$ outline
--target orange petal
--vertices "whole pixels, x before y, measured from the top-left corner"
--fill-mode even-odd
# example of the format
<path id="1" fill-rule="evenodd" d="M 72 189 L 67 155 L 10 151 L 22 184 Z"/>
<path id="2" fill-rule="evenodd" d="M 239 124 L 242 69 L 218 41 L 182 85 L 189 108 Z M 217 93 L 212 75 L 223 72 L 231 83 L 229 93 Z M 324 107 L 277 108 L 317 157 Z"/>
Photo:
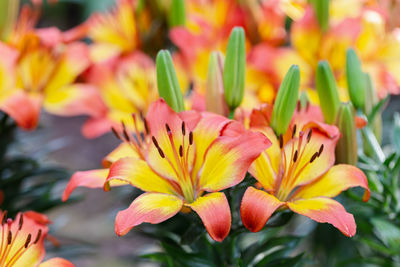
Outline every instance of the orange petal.
<path id="1" fill-rule="evenodd" d="M 28 217 L 33 220 L 37 223 L 43 225 L 47 225 L 51 223 L 50 219 L 45 215 L 44 214 L 33 211 L 26 211 L 25 213 L 24 211 L 24 216 Z"/>
<path id="2" fill-rule="evenodd" d="M 68 85 L 49 92 L 45 95 L 43 106 L 49 112 L 61 116 L 68 116 L 87 115 L 95 117 L 104 116 L 107 112 L 107 108 L 104 103 L 97 88 L 90 85 L 80 84 L 74 84 L 72 85 Z"/>
<path id="3" fill-rule="evenodd" d="M 207 231 L 212 238 L 218 242 L 222 242 L 229 233 L 231 226 L 231 214 L 229 204 L 224 193 L 218 192 L 214 193 L 211 193 L 198 198 L 192 203 L 187 205 L 193 209 L 200 217 L 202 221 L 205 226 Z"/>
<path id="4" fill-rule="evenodd" d="M 171 183 L 166 179 L 161 177 L 152 170 L 149 166 L 146 161 L 140 159 L 127 157 L 120 159 L 111 165 L 109 173 L 104 187 L 107 191 L 109 187 L 108 183 L 115 180 L 125 182 L 144 191 L 148 192 L 152 192 L 172 194 L 176 194 L 176 191 Z"/>
<path id="5" fill-rule="evenodd" d="M 67 201 L 70 195 L 77 187 L 98 188 L 103 188 L 105 182 L 109 171 L 108 169 L 98 169 L 96 170 L 82 171 L 74 173 L 71 178 L 67 186 L 64 191 L 62 198 L 63 201 Z"/>
<path id="6" fill-rule="evenodd" d="M 368 122 L 365 117 L 357 116 L 355 116 L 355 121 L 357 129 L 361 129 L 365 127 L 368 123 Z"/>
<path id="7" fill-rule="evenodd" d="M 243 224 L 246 228 L 253 232 L 257 232 L 261 230 L 264 226 L 272 214 L 280 207 L 285 204 L 272 195 L 262 190 L 259 190 L 252 187 L 249 187 L 246 191 L 242 199 L 240 210 Z"/>
<path id="8" fill-rule="evenodd" d="M 333 166 L 330 170 L 317 180 L 309 184 L 298 189 L 295 194 L 294 199 L 304 199 L 318 197 L 335 197 L 341 193 L 341 192 L 350 188 L 359 186 L 365 189 L 363 200 L 368 201 L 370 194 L 370 190 L 368 185 L 368 181 L 365 175 L 361 170 L 354 166 L 350 165 L 346 165 L 342 164 Z"/>
<path id="9" fill-rule="evenodd" d="M 117 235 L 122 236 L 129 232 L 133 227 L 145 222 L 155 224 L 160 223 L 170 218 L 179 212 L 183 205 L 183 200 L 173 195 L 157 193 L 144 193 L 135 199 L 127 209 L 119 212 L 116 217 L 115 230 Z"/>
<path id="10" fill-rule="evenodd" d="M 18 126 L 26 130 L 33 130 L 37 126 L 39 118 L 41 105 L 41 100 L 39 96 L 31 96 L 23 91 L 18 90 L 14 93 L 8 97 L 2 102 L 0 104 L 0 109 L 2 110 L 15 120 Z"/>
<path id="11" fill-rule="evenodd" d="M 100 136 L 111 131 L 111 127 L 113 126 L 113 122 L 111 122 L 108 118 L 104 117 L 99 117 L 101 118 L 92 118 L 86 121 L 82 127 L 81 131 L 83 136 L 90 139 L 99 137 Z"/>
<path id="12" fill-rule="evenodd" d="M 222 136 L 216 139 L 214 143 L 209 148 L 205 156 L 204 164 L 199 175 L 199 188 L 210 192 L 219 191 L 235 185 L 242 181 L 247 171 L 251 164 L 271 143 L 263 134 L 254 132 L 248 131 L 241 135 L 236 137 Z"/>
<path id="13" fill-rule="evenodd" d="M 279 142 L 274 133 L 272 129 L 268 127 L 262 128 L 252 128 L 252 130 L 256 130 L 264 134 L 271 142 L 271 146 L 261 154 L 253 163 L 249 168 L 249 172 L 262 184 L 264 188 L 268 190 L 272 190 L 275 185 L 275 181 L 279 171 L 279 166 L 281 159 L 281 150 L 279 146 Z"/>
<path id="14" fill-rule="evenodd" d="M 74 267 L 75 265 L 70 262 L 69 261 L 62 258 L 60 258 L 56 257 L 58 258 L 53 258 L 46 261 L 40 264 L 39 267 Z"/>
<path id="15" fill-rule="evenodd" d="M 128 157 L 139 158 L 139 156 L 135 149 L 132 148 L 130 144 L 126 143 L 121 143 L 120 145 L 111 152 L 104 158 L 102 162 L 104 167 L 110 167 L 112 163 L 113 163 L 122 158 Z"/>
<path id="16" fill-rule="evenodd" d="M 194 168 L 192 174 L 197 177 L 198 172 L 203 164 L 205 156 L 207 150 L 210 146 L 213 141 L 220 135 L 222 130 L 230 121 L 226 118 L 222 116 L 217 115 L 210 113 L 203 113 L 203 117 L 197 125 L 193 133 L 193 137 L 196 148 L 196 159 Z"/>
<path id="17" fill-rule="evenodd" d="M 338 229 L 345 235 L 351 237 L 355 235 L 356 231 L 356 226 L 354 218 L 352 214 L 346 212 L 343 206 L 338 202 L 332 199 L 328 198 L 320 197 L 309 199 L 301 199 L 291 202 L 287 202 L 287 206 L 293 211 L 308 217 L 320 223 L 329 223 Z"/>

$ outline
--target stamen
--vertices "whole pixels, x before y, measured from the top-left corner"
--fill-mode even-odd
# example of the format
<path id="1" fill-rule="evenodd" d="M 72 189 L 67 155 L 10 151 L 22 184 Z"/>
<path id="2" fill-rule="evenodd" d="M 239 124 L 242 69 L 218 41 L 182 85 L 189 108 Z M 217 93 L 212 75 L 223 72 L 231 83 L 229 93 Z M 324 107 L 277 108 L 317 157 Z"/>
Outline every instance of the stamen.
<path id="1" fill-rule="evenodd" d="M 171 134 L 171 130 L 168 124 L 165 124 L 167 133 L 170 134 Z"/>
<path id="2" fill-rule="evenodd" d="M 147 135 L 150 133 L 149 130 L 148 124 L 146 119 L 144 118 L 142 119 L 143 121 L 146 134 Z"/>
<path id="3" fill-rule="evenodd" d="M 120 140 L 122 139 L 119 134 L 114 127 L 111 127 L 111 129 L 115 137 Z"/>
<path id="4" fill-rule="evenodd" d="M 192 145 L 193 143 L 193 132 L 190 132 L 189 135 L 189 144 Z"/>
<path id="5" fill-rule="evenodd" d="M 311 163 L 316 159 L 319 154 L 318 152 L 315 152 L 312 157 L 311 156 L 310 163 Z"/>
<path id="6" fill-rule="evenodd" d="M 310 129 L 309 133 L 308 131 L 307 139 L 307 143 L 309 143 L 312 135 L 312 129 Z"/>
<path id="7" fill-rule="evenodd" d="M 158 152 L 162 158 L 165 158 L 165 155 L 161 148 L 160 148 L 158 143 L 155 137 L 153 135 L 152 138 L 153 143 L 157 149 L 158 151 Z"/>
<path id="8" fill-rule="evenodd" d="M 6 222 L 7 220 L 7 213 L 8 213 L 6 209 L 3 214 L 3 217 L 1 222 L 3 226 Z"/>
<path id="9" fill-rule="evenodd" d="M 297 110 L 297 112 L 300 112 L 301 108 L 301 104 L 300 101 L 298 101 L 296 106 Z"/>
<path id="10" fill-rule="evenodd" d="M 123 132 L 123 133 L 125 140 L 129 142 L 130 141 L 130 137 L 126 129 L 124 127 Z"/>
<path id="11" fill-rule="evenodd" d="M 12 232 L 9 230 L 7 238 L 7 244 L 10 245 L 12 241 Z"/>
<path id="12" fill-rule="evenodd" d="M 179 148 L 179 153 L 180 157 L 183 157 L 183 148 L 181 144 Z"/>
<path id="13" fill-rule="evenodd" d="M 323 151 L 324 147 L 324 144 L 321 144 L 318 154 L 318 158 L 320 156 Z"/>
<path id="14" fill-rule="evenodd" d="M 20 218 L 19 222 L 19 226 L 18 230 L 21 230 L 22 229 L 23 221 L 23 217 L 25 216 L 21 215 Z"/>
<path id="15" fill-rule="evenodd" d="M 294 125 L 292 134 L 292 138 L 294 138 L 294 135 L 295 137 L 297 127 L 295 123 Z"/>
<path id="16" fill-rule="evenodd" d="M 282 134 L 280 134 L 279 139 L 279 144 L 281 150 L 283 147 L 283 138 Z"/>
<path id="17" fill-rule="evenodd" d="M 294 164 L 297 160 L 298 156 L 298 150 L 296 150 L 294 154 L 293 160 Z"/>
<path id="18" fill-rule="evenodd" d="M 24 247 L 27 248 L 30 243 L 32 235 L 30 234 L 29 234 L 26 240 Z"/>
<path id="19" fill-rule="evenodd" d="M 185 129 L 185 123 L 186 122 L 182 121 L 182 133 L 184 136 L 186 132 Z"/>
<path id="20" fill-rule="evenodd" d="M 159 148 L 159 145 L 155 137 L 153 135 L 152 137 L 152 141 L 156 148 Z"/>
<path id="21" fill-rule="evenodd" d="M 34 242 L 33 243 L 33 244 L 37 244 L 40 239 L 42 232 L 42 231 L 43 230 L 39 229 L 38 233 Z"/>

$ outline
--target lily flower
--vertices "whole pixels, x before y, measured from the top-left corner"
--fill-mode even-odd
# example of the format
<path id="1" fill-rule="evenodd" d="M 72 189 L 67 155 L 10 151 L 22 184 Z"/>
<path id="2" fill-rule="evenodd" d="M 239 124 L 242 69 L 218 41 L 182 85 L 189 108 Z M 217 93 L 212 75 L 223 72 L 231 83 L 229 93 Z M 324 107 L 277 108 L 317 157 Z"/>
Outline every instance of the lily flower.
<path id="1" fill-rule="evenodd" d="M 7 217 L 7 211 L 0 211 L 0 216 L 1 220 L 0 229 L 0 266 L 25 267 L 73 267 L 74 265 L 70 262 L 61 258 L 53 258 L 44 262 L 43 261 L 45 254 L 44 240 L 48 232 L 48 228 L 44 223 L 43 218 L 44 215 L 33 212 L 19 213 L 14 220 Z"/>
<path id="2" fill-rule="evenodd" d="M 131 228 L 145 222 L 156 224 L 169 219 L 180 211 L 194 211 L 199 215 L 211 237 L 217 241 L 221 241 L 228 235 L 231 224 L 231 213 L 225 194 L 219 191 L 235 185 L 242 181 L 250 164 L 269 145 L 269 141 L 262 134 L 248 131 L 236 136 L 224 136 L 223 132 L 228 130 L 231 126 L 238 124 L 221 116 L 208 113 L 184 112 L 177 114 L 162 100 L 158 100 L 150 106 L 146 119 L 151 142 L 143 158 L 127 157 L 118 160 L 111 165 L 109 174 L 105 186 L 106 191 L 110 186 L 110 182 L 123 181 L 146 192 L 135 199 L 129 207 L 117 214 L 115 230 L 118 235 L 125 235 Z"/>
<path id="3" fill-rule="evenodd" d="M 279 209 L 289 209 L 296 213 L 306 216 L 320 223 L 330 223 L 347 236 L 353 236 L 357 230 L 353 215 L 349 214 L 340 203 L 332 198 L 349 188 L 360 186 L 366 190 L 363 198 L 364 202 L 369 199 L 370 193 L 366 177 L 362 171 L 351 165 L 334 165 L 335 159 L 335 146 L 339 136 L 339 130 L 334 126 L 327 125 L 313 119 L 322 115 L 321 111 L 317 112 L 310 110 L 299 111 L 303 116 L 296 114 L 291 126 L 285 135 L 277 137 L 269 126 L 268 113 L 264 110 L 256 110 L 252 113 L 250 126 L 252 130 L 257 130 L 265 134 L 273 144 L 257 158 L 251 166 L 249 171 L 261 185 L 262 189 L 257 189 L 253 187 L 249 187 L 244 194 L 241 205 L 241 215 L 244 226 L 251 231 L 256 232 L 261 230 L 274 212 Z"/>

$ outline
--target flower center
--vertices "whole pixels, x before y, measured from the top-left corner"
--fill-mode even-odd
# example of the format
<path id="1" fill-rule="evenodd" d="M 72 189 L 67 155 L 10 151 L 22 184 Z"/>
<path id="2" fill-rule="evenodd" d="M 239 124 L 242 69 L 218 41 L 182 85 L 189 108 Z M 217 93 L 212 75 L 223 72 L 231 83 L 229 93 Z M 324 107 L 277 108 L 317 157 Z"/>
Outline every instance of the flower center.
<path id="1" fill-rule="evenodd" d="M 172 155 L 166 155 L 163 150 L 160 146 L 156 138 L 152 135 L 152 140 L 154 145 L 158 151 L 159 155 L 166 160 L 173 170 L 178 180 L 179 185 L 181 193 L 187 203 L 191 203 L 197 198 L 195 187 L 195 181 L 193 181 L 190 172 L 191 168 L 190 167 L 192 163 L 190 157 L 190 151 L 193 144 L 193 132 L 191 131 L 187 135 L 186 130 L 185 122 L 182 122 L 182 128 L 181 126 L 182 136 L 182 140 L 175 140 L 174 136 L 168 124 L 165 125 L 169 141 L 169 144 L 172 150 Z"/>
<path id="2" fill-rule="evenodd" d="M 5 211 L 1 222 L 0 255 L 0 266 L 10 267 L 16 264 L 17 262 L 30 247 L 36 245 L 39 241 L 43 231 L 39 229 L 34 240 L 32 240 L 32 235 L 30 232 L 27 237 L 25 241 L 21 246 L 19 242 L 18 244 L 16 241 L 20 233 L 23 226 L 23 214 L 20 214 L 19 222 L 17 230 L 14 234 L 11 229 L 12 219 L 7 218 L 7 212 Z M 20 247 L 14 247 L 18 245 Z"/>
<path id="3" fill-rule="evenodd" d="M 292 193 L 297 185 L 302 172 L 306 169 L 307 166 L 314 163 L 317 158 L 322 154 L 324 148 L 323 144 L 313 153 L 309 159 L 305 158 L 310 155 L 309 151 L 306 152 L 308 146 L 311 140 L 312 136 L 312 129 L 310 129 L 306 132 L 300 131 L 296 146 L 296 141 L 295 137 L 296 133 L 296 124 L 293 129 L 291 143 L 291 147 L 287 149 L 283 147 L 283 139 L 282 134 L 279 139 L 281 151 L 281 160 L 280 164 L 278 177 L 277 182 L 278 188 L 276 196 L 282 201 L 286 201 L 290 198 Z"/>

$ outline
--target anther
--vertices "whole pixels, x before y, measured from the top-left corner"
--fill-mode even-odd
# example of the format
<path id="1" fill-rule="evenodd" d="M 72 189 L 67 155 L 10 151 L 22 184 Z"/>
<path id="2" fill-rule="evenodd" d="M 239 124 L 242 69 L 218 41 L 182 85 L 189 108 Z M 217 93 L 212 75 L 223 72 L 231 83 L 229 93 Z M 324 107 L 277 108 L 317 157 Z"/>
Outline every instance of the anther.
<path id="1" fill-rule="evenodd" d="M 186 122 L 182 121 L 182 133 L 184 136 L 186 132 L 185 129 L 185 123 Z"/>
<path id="2" fill-rule="evenodd" d="M 295 137 L 297 127 L 295 123 L 294 125 L 292 134 L 292 138 L 294 138 L 294 135 Z"/>
<path id="3" fill-rule="evenodd" d="M 8 213 L 6 209 L 3 214 L 3 217 L 1 222 L 3 226 L 6 222 L 7 220 L 7 213 Z"/>
<path id="4" fill-rule="evenodd" d="M 179 153 L 180 157 L 183 157 L 183 148 L 181 144 L 179 148 Z"/>
<path id="5" fill-rule="evenodd" d="M 316 159 L 319 154 L 318 152 L 315 152 L 312 157 L 311 156 L 310 163 L 311 163 Z"/>
<path id="6" fill-rule="evenodd" d="M 42 231 L 43 230 L 39 229 L 38 233 L 34 242 L 34 244 L 38 243 L 40 239 L 42 232 Z"/>
<path id="7" fill-rule="evenodd" d="M 9 230 L 7 238 L 7 244 L 10 245 L 12 241 L 12 232 Z"/>
<path id="8" fill-rule="evenodd" d="M 30 233 L 27 237 L 24 247 L 27 248 L 29 245 L 31 241 L 32 236 Z"/>
<path id="9" fill-rule="evenodd" d="M 281 150 L 283 147 L 283 137 L 281 133 L 279 136 L 279 144 Z"/>
<path id="10" fill-rule="evenodd" d="M 157 149 L 159 153 L 162 158 L 166 158 L 165 157 L 164 153 L 160 147 L 157 147 Z"/>
<path id="11" fill-rule="evenodd" d="M 124 127 L 123 132 L 123 134 L 126 141 L 130 141 L 130 137 L 126 129 Z"/>
<path id="12" fill-rule="evenodd" d="M 298 156 L 298 150 L 296 150 L 294 154 L 293 160 L 294 164 L 297 160 Z"/>
<path id="13" fill-rule="evenodd" d="M 152 137 L 152 141 L 156 148 L 158 149 L 159 147 L 159 145 L 155 137 L 153 135 Z"/>
<path id="14" fill-rule="evenodd" d="M 193 132 L 190 132 L 189 135 L 189 144 L 192 145 L 193 143 Z"/>
<path id="15" fill-rule="evenodd" d="M 171 132 L 171 130 L 168 124 L 165 124 L 167 133 L 170 134 Z"/>
<path id="16" fill-rule="evenodd" d="M 111 129 L 114 135 L 117 139 L 121 140 L 121 138 L 119 134 L 115 128 L 113 127 L 111 127 Z"/>
<path id="17" fill-rule="evenodd" d="M 19 226 L 18 230 L 21 230 L 23 225 L 23 213 L 22 215 L 21 213 L 19 222 Z"/>
<path id="18" fill-rule="evenodd" d="M 144 126 L 146 134 L 146 135 L 149 134 L 149 129 L 147 121 L 144 117 L 143 119 Z"/>
<path id="19" fill-rule="evenodd" d="M 307 143 L 309 143 L 312 135 L 312 129 L 310 129 L 309 133 L 308 131 L 307 139 Z"/>
<path id="20" fill-rule="evenodd" d="M 297 112 L 300 112 L 301 108 L 301 104 L 300 101 L 298 101 L 296 106 L 297 110 Z"/>
<path id="21" fill-rule="evenodd" d="M 323 145 L 322 143 L 318 152 L 318 158 L 320 156 L 323 151 L 324 147 L 324 143 Z"/>

